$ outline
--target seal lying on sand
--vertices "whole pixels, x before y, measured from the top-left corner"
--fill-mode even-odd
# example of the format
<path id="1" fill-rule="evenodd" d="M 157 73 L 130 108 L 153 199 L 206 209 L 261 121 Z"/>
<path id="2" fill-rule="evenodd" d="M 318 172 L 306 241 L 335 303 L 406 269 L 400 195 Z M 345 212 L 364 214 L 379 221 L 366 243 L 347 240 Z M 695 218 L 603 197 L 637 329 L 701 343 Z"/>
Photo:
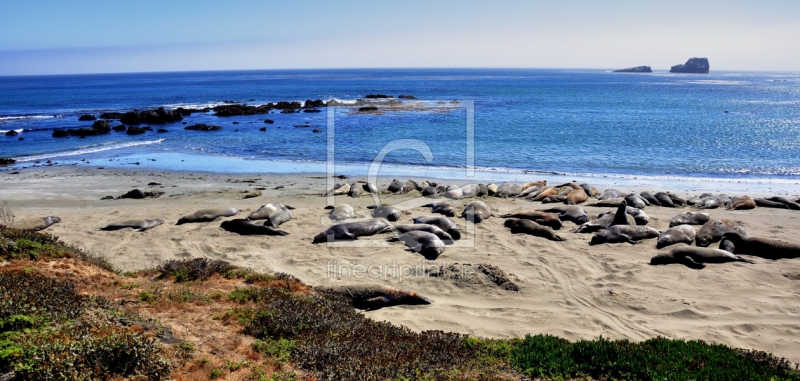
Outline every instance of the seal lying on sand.
<path id="1" fill-rule="evenodd" d="M 422 231 L 434 234 L 446 244 L 452 244 L 453 240 L 452 236 L 438 227 L 434 225 L 426 224 L 400 224 L 389 226 L 380 233 L 390 232 L 394 229 L 401 234 L 406 233 L 413 231 Z"/>
<path id="2" fill-rule="evenodd" d="M 234 220 L 224 221 L 220 225 L 224 230 L 242 235 L 272 235 L 285 236 L 289 234 L 289 233 L 270 226 L 253 223 L 252 221 L 245 219 L 232 219 Z"/>
<path id="3" fill-rule="evenodd" d="M 507 214 L 500 216 L 503 218 L 512 218 L 525 219 L 530 220 L 536 222 L 541 225 L 547 226 L 555 230 L 559 230 L 563 225 L 560 219 L 554 215 L 550 213 L 543 212 L 543 211 L 534 210 L 532 211 L 523 211 Z"/>
<path id="4" fill-rule="evenodd" d="M 401 241 L 413 251 L 419 253 L 429 260 L 434 260 L 443 253 L 445 246 L 444 242 L 434 234 L 423 231 L 415 230 L 403 234 L 398 237 L 394 237 L 386 238 L 387 242 L 392 242 Z"/>
<path id="5" fill-rule="evenodd" d="M 724 250 L 731 253 L 735 253 L 735 244 L 730 240 L 726 239 L 724 235 L 719 244 L 719 249 Z M 738 233 L 741 237 L 745 238 L 749 238 L 749 236 L 743 228 L 739 226 L 734 226 L 729 230 L 725 233 Z"/>
<path id="6" fill-rule="evenodd" d="M 679 243 L 683 243 L 690 245 L 694 241 L 696 234 L 695 228 L 689 225 L 679 225 L 670 228 L 659 235 L 656 247 L 660 249 L 664 247 Z"/>
<path id="7" fill-rule="evenodd" d="M 359 237 L 366 236 L 371 236 L 384 230 L 388 225 L 385 221 L 377 220 L 371 220 L 367 221 L 344 223 L 332 226 L 314 237 L 312 243 L 317 244 L 315 243 L 327 242 L 337 240 L 355 240 Z"/>
<path id="8" fill-rule="evenodd" d="M 584 202 L 588 200 L 588 196 L 585 190 L 580 186 L 574 183 L 566 183 L 557 187 L 571 187 L 572 189 L 565 197 L 565 203 L 571 205 L 579 204 Z"/>
<path id="9" fill-rule="evenodd" d="M 707 222 L 701 227 L 696 236 L 696 246 L 701 247 L 707 247 L 713 243 L 720 241 L 723 235 L 734 227 L 734 223 L 731 221 L 722 219 L 724 220 L 711 220 Z"/>
<path id="10" fill-rule="evenodd" d="M 736 199 L 736 200 L 732 205 L 727 208 L 730 210 L 747 210 L 754 209 L 756 205 L 755 201 L 751 197 L 745 195 Z"/>
<path id="11" fill-rule="evenodd" d="M 573 205 L 562 205 L 543 210 L 543 212 L 552 213 L 558 213 L 558 216 L 561 221 L 569 221 L 579 225 L 589 221 L 589 215 L 584 209 L 579 206 Z"/>
<path id="12" fill-rule="evenodd" d="M 221 217 L 229 217 L 237 214 L 240 210 L 233 208 L 211 208 L 209 209 L 203 209 L 189 215 L 183 216 L 177 221 L 177 225 L 181 225 L 185 223 L 194 223 L 209 222 Z"/>
<path id="13" fill-rule="evenodd" d="M 686 246 L 682 246 L 665 253 L 661 253 L 651 258 L 650 265 L 663 265 L 676 263 L 680 263 L 694 269 L 702 269 L 705 267 L 704 263 L 718 263 L 737 262 L 754 263 L 750 261 L 723 250 L 708 248 Z"/>
<path id="14" fill-rule="evenodd" d="M 142 232 L 159 225 L 163 224 L 163 220 L 159 219 L 152 219 L 146 220 L 141 219 L 137 220 L 128 220 L 116 223 L 109 224 L 104 227 L 98 229 L 98 230 L 111 231 L 129 228 L 137 229 L 138 231 Z"/>
<path id="15" fill-rule="evenodd" d="M 673 217 L 670 221 L 669 227 L 672 227 L 680 225 L 702 225 L 706 223 L 710 220 L 710 216 L 708 213 L 700 212 L 683 212 Z"/>
<path id="16" fill-rule="evenodd" d="M 628 206 L 625 209 L 625 213 L 631 218 L 633 219 L 633 223 L 630 225 L 647 225 L 649 222 L 649 216 L 641 209 Z M 602 213 L 597 217 L 602 217 L 608 214 L 615 214 L 616 212 L 609 211 Z"/>
<path id="17" fill-rule="evenodd" d="M 257 210 L 248 216 L 248 220 L 258 220 L 265 219 L 268 221 L 264 224 L 268 226 L 278 227 L 283 223 L 289 221 L 293 216 L 290 209 L 295 209 L 280 203 L 270 203 L 263 205 Z"/>
<path id="18" fill-rule="evenodd" d="M 323 197 L 340 195 L 347 194 L 350 192 L 351 185 L 349 184 L 335 184 L 332 188 L 328 189 L 324 195 L 323 193 Z"/>
<path id="19" fill-rule="evenodd" d="M 734 254 L 739 254 L 755 256 L 772 260 L 797 258 L 800 257 L 800 245 L 785 242 L 776 240 L 762 238 L 752 237 L 747 238 L 736 232 L 726 232 L 722 239 L 731 241 L 735 247 Z"/>
<path id="20" fill-rule="evenodd" d="M 429 299 L 415 292 L 382 285 L 355 285 L 353 286 L 341 286 L 326 288 L 322 287 L 320 290 L 338 293 L 346 297 L 352 301 L 354 308 L 368 310 L 372 310 L 399 305 L 427 305 L 431 303 Z"/>
<path id="21" fill-rule="evenodd" d="M 651 227 L 634 225 L 614 225 L 594 235 L 591 240 L 590 245 L 593 245 L 605 243 L 617 243 L 626 242 L 634 244 L 639 240 L 658 237 L 659 231 Z"/>
<path id="22" fill-rule="evenodd" d="M 345 204 L 341 204 L 336 206 L 326 206 L 325 209 L 332 209 L 331 213 L 328 218 L 334 221 L 338 221 L 348 219 L 356 218 L 355 212 L 352 206 Z"/>
<path id="23" fill-rule="evenodd" d="M 578 226 L 573 232 L 578 233 L 591 233 L 599 231 L 607 228 L 613 225 L 616 218 L 616 213 L 612 212 L 608 212 L 601 215 L 596 219 L 587 222 Z M 622 225 L 636 225 L 634 218 L 631 216 L 626 214 L 624 217 L 627 221 Z"/>
<path id="24" fill-rule="evenodd" d="M 399 209 L 393 206 L 368 206 L 367 208 L 372 210 L 372 217 L 377 218 L 385 218 L 389 221 L 398 221 L 403 216 L 403 212 Z"/>
<path id="25" fill-rule="evenodd" d="M 768 200 L 766 199 L 755 199 L 754 201 L 757 206 L 760 207 L 774 208 L 783 209 L 789 209 L 789 207 L 785 204 L 780 202 Z"/>
<path id="26" fill-rule="evenodd" d="M 459 229 L 457 225 L 451 220 L 443 216 L 420 216 L 413 220 L 415 224 L 428 224 L 436 226 L 451 235 L 453 239 L 458 240 L 462 237 Z"/>
<path id="27" fill-rule="evenodd" d="M 46 216 L 48 217 L 32 218 L 24 219 L 16 222 L 11 226 L 17 229 L 29 231 L 38 231 L 43 230 L 53 225 L 53 224 L 61 222 L 61 218 L 54 216 Z"/>
<path id="28" fill-rule="evenodd" d="M 514 218 L 510 218 L 505 221 L 504 226 L 510 228 L 512 234 L 521 233 L 544 238 L 554 241 L 565 241 L 565 240 L 548 227 L 539 224 L 531 220 Z"/>
<path id="29" fill-rule="evenodd" d="M 461 216 L 469 221 L 473 221 L 475 223 L 479 223 L 493 215 L 492 214 L 491 210 L 483 201 L 470 201 L 466 206 Z"/>
<path id="30" fill-rule="evenodd" d="M 431 207 L 433 213 L 441 214 L 450 217 L 455 217 L 455 209 L 452 203 L 448 202 L 437 202 L 434 203 L 423 205 L 423 207 Z"/>

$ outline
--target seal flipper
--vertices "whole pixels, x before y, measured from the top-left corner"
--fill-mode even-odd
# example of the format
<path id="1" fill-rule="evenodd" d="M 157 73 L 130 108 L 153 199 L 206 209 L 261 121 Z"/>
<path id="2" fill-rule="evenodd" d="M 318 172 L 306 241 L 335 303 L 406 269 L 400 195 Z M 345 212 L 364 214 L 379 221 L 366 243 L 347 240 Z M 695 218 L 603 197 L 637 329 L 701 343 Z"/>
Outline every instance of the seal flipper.
<path id="1" fill-rule="evenodd" d="M 696 262 L 690 257 L 686 256 L 685 256 L 681 259 L 681 263 L 690 268 L 698 270 L 703 269 L 706 267 L 704 264 Z"/>
<path id="2" fill-rule="evenodd" d="M 735 257 L 737 258 L 737 262 L 742 262 L 750 264 L 755 264 L 755 262 L 754 261 L 743 258 L 740 256 L 736 255 Z"/>

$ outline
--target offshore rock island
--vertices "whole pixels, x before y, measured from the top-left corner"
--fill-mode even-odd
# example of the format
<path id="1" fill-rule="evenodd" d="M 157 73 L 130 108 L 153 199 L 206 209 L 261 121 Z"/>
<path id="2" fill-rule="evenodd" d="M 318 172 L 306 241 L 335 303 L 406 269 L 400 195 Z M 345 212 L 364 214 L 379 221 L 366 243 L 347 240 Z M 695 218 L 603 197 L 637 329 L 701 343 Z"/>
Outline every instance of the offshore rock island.
<path id="1" fill-rule="evenodd" d="M 615 70 L 613 71 L 615 72 L 630 73 L 652 73 L 652 70 L 650 66 L 635 66 L 637 67 L 632 67 Z"/>
<path id="2" fill-rule="evenodd" d="M 671 67 L 670 73 L 696 73 L 705 74 L 709 73 L 710 67 L 709 62 L 707 58 L 696 58 L 691 58 L 684 64 L 676 65 Z"/>

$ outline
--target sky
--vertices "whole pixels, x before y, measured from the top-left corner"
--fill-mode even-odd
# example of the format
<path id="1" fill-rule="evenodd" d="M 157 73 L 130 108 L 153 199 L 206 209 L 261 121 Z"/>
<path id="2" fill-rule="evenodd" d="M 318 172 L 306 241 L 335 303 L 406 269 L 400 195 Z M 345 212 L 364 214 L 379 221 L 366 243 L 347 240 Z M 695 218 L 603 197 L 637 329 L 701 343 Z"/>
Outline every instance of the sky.
<path id="1" fill-rule="evenodd" d="M 657 71 L 685 62 L 690 57 L 709 57 L 712 70 L 753 71 L 800 71 L 800 0 L 722 1 L 680 0 L 642 1 L 531 1 L 416 1 L 256 1 L 238 0 L 216 1 L 0 0 L 0 75 L 315 68 L 585 68 L 614 69 L 647 64 Z"/>

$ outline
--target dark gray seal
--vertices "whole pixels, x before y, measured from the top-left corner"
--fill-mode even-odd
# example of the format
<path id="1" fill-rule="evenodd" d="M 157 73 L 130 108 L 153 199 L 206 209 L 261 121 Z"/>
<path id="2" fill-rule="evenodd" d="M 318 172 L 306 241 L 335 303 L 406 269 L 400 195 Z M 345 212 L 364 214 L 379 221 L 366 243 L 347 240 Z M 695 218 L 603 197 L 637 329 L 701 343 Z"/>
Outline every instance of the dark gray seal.
<path id="1" fill-rule="evenodd" d="M 674 194 L 667 192 L 667 196 L 669 197 L 673 204 L 673 205 L 680 206 L 684 207 L 687 206 L 687 201 L 684 199 Z"/>
<path id="2" fill-rule="evenodd" d="M 186 223 L 196 223 L 209 222 L 221 217 L 228 217 L 236 215 L 239 211 L 237 208 L 211 208 L 209 209 L 203 209 L 189 215 L 180 217 L 176 224 L 179 225 Z"/>
<path id="3" fill-rule="evenodd" d="M 480 201 L 471 201 L 466 205 L 464 210 L 461 215 L 461 217 L 466 219 L 475 223 L 480 223 L 484 220 L 492 216 L 491 209 L 484 202 Z"/>
<path id="4" fill-rule="evenodd" d="M 403 191 L 404 185 L 403 183 L 396 179 L 393 179 L 387 189 L 390 192 L 395 194 L 399 194 Z"/>
<path id="5" fill-rule="evenodd" d="M 457 225 L 451 220 L 443 216 L 420 216 L 413 220 L 415 224 L 428 224 L 436 226 L 451 235 L 453 239 L 458 240 L 462 237 L 459 229 Z"/>
<path id="6" fill-rule="evenodd" d="M 627 202 L 623 199 L 617 208 L 617 210 L 614 214 L 614 217 L 610 225 L 610 226 L 621 225 L 636 225 L 630 223 L 628 219 L 628 215 L 626 210 L 627 208 Z"/>
<path id="7" fill-rule="evenodd" d="M 773 208 L 784 209 L 789 209 L 789 207 L 785 204 L 780 202 L 763 199 L 758 198 L 754 200 L 755 204 L 759 207 Z"/>
<path id="8" fill-rule="evenodd" d="M 659 206 L 661 206 L 661 202 L 652 194 L 650 192 L 644 191 L 640 193 L 640 197 L 641 197 L 646 200 L 652 205 Z"/>
<path id="9" fill-rule="evenodd" d="M 627 196 L 626 195 L 625 200 L 629 206 L 640 209 L 645 209 L 647 205 L 648 207 L 649 202 L 643 198 L 638 195 L 634 194 L 631 194 Z"/>
<path id="10" fill-rule="evenodd" d="M 440 196 L 436 187 L 431 186 L 427 186 L 429 187 L 426 187 L 421 190 L 421 194 L 423 197 L 436 198 Z"/>
<path id="11" fill-rule="evenodd" d="M 644 211 L 640 209 L 627 206 L 625 209 L 626 214 L 629 216 L 628 222 L 629 221 L 631 225 L 647 225 L 649 222 L 649 217 Z M 609 214 L 616 214 L 616 212 L 602 212 L 598 217 L 602 217 Z"/>
<path id="12" fill-rule="evenodd" d="M 281 203 L 270 203 L 263 205 L 257 210 L 250 214 L 247 219 L 252 220 L 258 220 L 267 219 L 265 225 L 270 226 L 277 227 L 290 220 L 293 216 L 290 210 L 294 209 Z"/>
<path id="13" fill-rule="evenodd" d="M 531 220 L 525 219 L 510 218 L 505 221 L 504 226 L 510 228 L 511 233 L 515 234 L 520 233 L 526 234 L 543 238 L 554 241 L 566 241 L 558 235 L 550 228 L 539 224 Z"/>
<path id="14" fill-rule="evenodd" d="M 19 221 L 14 222 L 12 226 L 13 228 L 28 231 L 40 231 L 45 229 L 57 223 L 61 223 L 61 218 L 56 216 L 48 216 L 44 217 L 39 217 L 23 219 Z"/>
<path id="15" fill-rule="evenodd" d="M 656 246 L 658 249 L 679 243 L 683 243 L 690 245 L 694 241 L 696 234 L 695 228 L 689 225 L 677 225 L 660 234 Z"/>
<path id="16" fill-rule="evenodd" d="M 398 221 L 403 216 L 403 212 L 399 209 L 393 206 L 370 206 L 367 208 L 372 209 L 372 218 L 385 218 L 389 221 Z"/>
<path id="17" fill-rule="evenodd" d="M 357 184 L 356 183 L 352 183 L 351 185 L 350 183 L 350 189 L 348 193 L 348 196 L 353 198 L 357 198 L 361 196 L 363 192 L 363 188 Z"/>
<path id="18" fill-rule="evenodd" d="M 270 235 L 285 236 L 289 234 L 288 232 L 276 229 L 275 227 L 264 225 L 253 223 L 252 221 L 245 219 L 232 219 L 234 220 L 223 221 L 220 226 L 224 230 L 242 235 Z"/>
<path id="19" fill-rule="evenodd" d="M 683 212 L 673 217 L 670 221 L 669 227 L 672 227 L 680 225 L 702 225 L 706 223 L 710 220 L 710 216 L 708 213 L 700 212 Z"/>
<path id="20" fill-rule="evenodd" d="M 726 239 L 723 234 L 723 238 L 720 240 L 719 249 L 727 251 L 731 253 L 735 253 L 735 244 L 730 240 Z M 725 233 L 738 233 L 741 237 L 745 238 L 749 238 L 749 236 L 745 230 L 739 226 L 734 226 L 729 230 Z"/>
<path id="21" fill-rule="evenodd" d="M 394 242 L 399 241 L 404 243 L 411 250 L 419 253 L 429 260 L 435 260 L 438 256 L 442 254 L 445 248 L 445 244 L 439 237 L 434 234 L 423 231 L 415 230 L 403 234 L 398 237 L 387 238 L 387 242 Z"/>
<path id="22" fill-rule="evenodd" d="M 754 263 L 750 261 L 725 251 L 717 249 L 687 246 L 682 246 L 665 253 L 661 253 L 651 258 L 650 265 L 664 265 L 676 263 L 682 264 L 693 269 L 702 269 L 705 267 L 704 263 L 718 263 L 737 262 Z"/>
<path id="23" fill-rule="evenodd" d="M 611 226 L 616 217 L 616 212 L 608 212 L 601 215 L 596 219 L 587 222 L 577 227 L 574 231 L 576 233 L 591 233 L 599 231 L 607 228 Z M 631 216 L 626 214 L 623 218 L 627 218 L 627 225 L 636 225 L 634 218 Z"/>
<path id="24" fill-rule="evenodd" d="M 535 210 L 530 211 L 521 211 L 513 213 L 507 214 L 500 216 L 503 218 L 512 218 L 525 219 L 533 221 L 541 225 L 547 226 L 555 230 L 559 230 L 563 225 L 560 219 L 556 216 L 552 214 L 541 211 Z"/>
<path id="25" fill-rule="evenodd" d="M 450 217 L 454 217 L 456 212 L 454 207 L 452 203 L 448 202 L 438 202 L 424 205 L 422 206 L 426 207 L 431 207 L 433 213 L 441 214 Z"/>
<path id="26" fill-rule="evenodd" d="M 411 231 L 422 231 L 434 234 L 442 240 L 446 244 L 452 244 L 453 240 L 452 236 L 438 227 L 438 226 L 427 224 L 399 224 L 397 225 L 392 225 L 384 229 L 383 233 L 390 232 L 394 229 L 401 234 L 410 232 Z"/>
<path id="27" fill-rule="evenodd" d="M 330 209 L 329 219 L 333 221 L 339 221 L 347 219 L 351 219 L 356 218 L 355 212 L 352 206 L 348 204 L 341 204 L 336 206 L 326 206 L 325 210 L 326 209 Z"/>
<path id="28" fill-rule="evenodd" d="M 121 230 L 119 229 L 131 228 L 141 232 L 145 231 L 159 225 L 163 224 L 163 220 L 159 219 L 136 219 L 132 220 L 128 220 L 120 222 L 109 224 L 103 227 L 98 230 L 108 231 Z"/>
<path id="29" fill-rule="evenodd" d="M 359 237 L 366 236 L 371 236 L 384 230 L 388 225 L 385 221 L 377 220 L 370 220 L 366 221 L 344 223 L 332 226 L 314 237 L 312 243 L 316 244 L 323 242 L 332 242 L 336 240 L 355 240 Z"/>
<path id="30" fill-rule="evenodd" d="M 610 199 L 606 199 L 600 200 L 592 204 L 587 205 L 589 206 L 600 207 L 617 207 L 621 204 L 625 202 L 626 202 L 624 198 L 612 198 Z"/>
<path id="31" fill-rule="evenodd" d="M 375 310 L 386 307 L 390 307 L 400 305 L 427 305 L 431 304 L 429 299 L 413 291 L 404 290 L 388 286 L 378 285 L 353 285 L 355 286 L 320 287 L 321 291 L 333 292 L 342 295 L 351 301 L 354 308 L 366 310 Z"/>
<path id="32" fill-rule="evenodd" d="M 541 200 L 542 204 L 555 203 L 568 203 L 567 198 L 565 195 L 551 195 L 546 197 Z"/>
<path id="33" fill-rule="evenodd" d="M 744 237 L 740 234 L 736 232 L 726 232 L 722 238 L 732 242 L 735 247 L 733 254 L 738 254 L 754 256 L 772 260 L 800 258 L 800 245 L 790 243 L 776 240 L 754 237 Z"/>
<path id="34" fill-rule="evenodd" d="M 785 197 L 779 196 L 775 196 L 767 199 L 769 201 L 778 202 L 783 204 L 787 206 L 789 209 L 794 210 L 800 210 L 800 204 L 792 201 Z"/>
<path id="35" fill-rule="evenodd" d="M 707 247 L 713 243 L 720 241 L 723 235 L 736 225 L 733 222 L 728 220 L 710 220 L 701 227 L 696 236 L 696 246 L 701 247 Z"/>
<path id="36" fill-rule="evenodd" d="M 550 213 L 558 213 L 558 216 L 561 221 L 569 221 L 579 225 L 589 221 L 589 215 L 582 207 L 574 205 L 562 205 L 543 210 L 542 211 Z"/>
<path id="37" fill-rule="evenodd" d="M 658 201 L 662 207 L 670 207 L 674 208 L 676 206 L 675 205 L 672 199 L 667 193 L 663 192 L 657 192 L 654 196 Z"/>
<path id="38" fill-rule="evenodd" d="M 590 244 L 591 245 L 606 243 L 618 243 L 627 242 L 633 244 L 637 243 L 639 240 L 658 237 L 659 231 L 651 227 L 634 225 L 615 225 L 597 233 L 592 238 Z"/>

